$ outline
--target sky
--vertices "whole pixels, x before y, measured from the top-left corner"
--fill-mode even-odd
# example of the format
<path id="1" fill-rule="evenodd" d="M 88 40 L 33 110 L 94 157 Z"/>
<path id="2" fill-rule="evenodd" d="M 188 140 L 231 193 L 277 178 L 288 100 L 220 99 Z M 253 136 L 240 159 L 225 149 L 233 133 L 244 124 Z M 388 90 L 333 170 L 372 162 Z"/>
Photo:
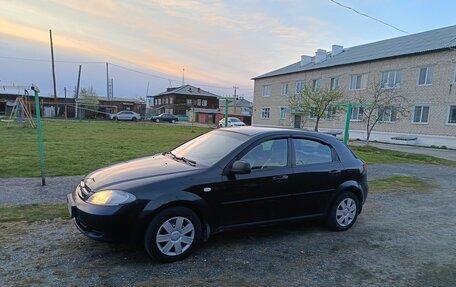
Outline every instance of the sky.
<path id="1" fill-rule="evenodd" d="M 80 88 L 94 87 L 99 96 L 106 96 L 106 62 L 108 62 L 109 77 L 113 79 L 115 97 L 137 98 L 157 94 L 172 86 L 191 84 L 221 96 L 233 95 L 235 86 L 237 94 L 251 100 L 253 96 L 253 82 L 251 78 L 299 61 L 301 55 L 314 55 L 316 49 L 330 50 L 332 43 L 348 47 L 405 35 L 405 33 L 360 15 L 329 0 L 225 0 L 200 1 L 192 0 L 143 0 L 113 1 L 105 0 L 89 1 L 67 0 L 0 0 L 0 85 L 39 85 L 42 95 L 53 95 L 49 31 L 52 30 L 54 48 L 57 94 L 62 98 L 66 87 L 68 98 L 73 96 L 78 74 L 78 66 L 82 65 Z M 399 0 L 337 0 L 342 4 L 381 20 L 409 33 L 415 33 L 455 25 L 456 1 Z"/>

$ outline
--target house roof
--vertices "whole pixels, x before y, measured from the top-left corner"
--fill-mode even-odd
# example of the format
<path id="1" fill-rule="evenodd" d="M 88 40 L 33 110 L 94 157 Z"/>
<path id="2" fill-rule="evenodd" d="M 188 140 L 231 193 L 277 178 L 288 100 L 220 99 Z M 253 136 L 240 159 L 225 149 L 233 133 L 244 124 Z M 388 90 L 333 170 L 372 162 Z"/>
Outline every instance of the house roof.
<path id="1" fill-rule="evenodd" d="M 213 97 L 218 98 L 218 96 L 212 93 L 206 91 L 202 89 L 195 87 L 191 85 L 185 85 L 178 87 L 168 88 L 167 91 L 158 94 L 153 96 L 147 96 L 149 97 L 153 97 L 167 95 L 177 95 L 194 96 L 198 96 Z"/>
<path id="2" fill-rule="evenodd" d="M 240 98 L 240 99 L 233 101 L 229 101 L 228 106 L 231 107 L 235 106 L 238 107 L 252 107 L 253 105 L 253 103 L 243 98 Z M 220 99 L 219 104 L 220 107 L 225 106 L 225 100 Z"/>
<path id="3" fill-rule="evenodd" d="M 328 68 L 338 66 L 390 58 L 430 52 L 439 50 L 450 49 L 456 47 L 456 25 L 409 35 L 380 41 L 343 49 L 341 53 L 334 56 L 329 52 L 325 61 L 317 63 L 312 62 L 301 67 L 300 61 L 265 74 L 253 78 L 253 80 L 281 75 L 313 70 Z"/>

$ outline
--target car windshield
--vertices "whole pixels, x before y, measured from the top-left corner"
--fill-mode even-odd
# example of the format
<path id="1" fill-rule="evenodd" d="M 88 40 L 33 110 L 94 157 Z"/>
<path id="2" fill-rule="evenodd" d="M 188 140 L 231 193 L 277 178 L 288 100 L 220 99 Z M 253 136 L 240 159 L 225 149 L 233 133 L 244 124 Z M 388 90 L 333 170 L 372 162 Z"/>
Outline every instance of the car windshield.
<path id="1" fill-rule="evenodd" d="M 199 165 L 211 166 L 224 157 L 234 149 L 243 143 L 248 139 L 248 136 L 242 134 L 223 131 L 212 131 L 187 142 L 173 150 L 172 153 L 177 157 L 183 157 L 195 162 Z"/>
<path id="2" fill-rule="evenodd" d="M 240 122 L 240 120 L 236 118 L 229 118 L 231 122 Z"/>

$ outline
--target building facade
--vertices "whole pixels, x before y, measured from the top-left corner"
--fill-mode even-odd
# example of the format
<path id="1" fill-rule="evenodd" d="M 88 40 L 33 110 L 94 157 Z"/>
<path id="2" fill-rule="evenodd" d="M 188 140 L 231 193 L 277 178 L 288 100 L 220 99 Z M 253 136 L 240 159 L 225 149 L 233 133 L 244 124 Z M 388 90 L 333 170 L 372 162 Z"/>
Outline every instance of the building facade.
<path id="1" fill-rule="evenodd" d="M 344 49 L 341 45 L 333 45 L 331 52 L 319 49 L 314 56 L 302 56 L 299 62 L 254 78 L 254 102 L 253 125 L 264 126 L 279 126 L 313 128 L 315 119 L 293 114 L 288 103 L 289 96 L 302 90 L 305 85 L 317 89 L 340 89 L 343 93 L 343 102 L 355 102 L 358 97 L 369 98 L 373 92 L 371 87 L 377 84 L 383 89 L 390 89 L 407 100 L 408 115 L 400 117 L 393 112 L 394 106 L 376 126 L 371 135 L 371 140 L 428 146 L 432 145 L 456 148 L 456 93 L 455 89 L 456 79 L 456 26 L 444 28 Z M 352 108 L 350 138 L 366 139 L 366 126 L 363 116 L 363 107 Z M 321 130 L 344 130 L 345 110 L 322 119 L 319 126 Z"/>
<path id="2" fill-rule="evenodd" d="M 164 113 L 169 113 L 184 118 L 199 119 L 199 115 L 201 115 L 201 119 L 205 118 L 204 122 L 214 123 L 215 119 L 215 114 L 218 113 L 219 103 L 218 96 L 199 88 L 189 85 L 184 85 L 179 87 L 169 88 L 166 91 L 156 95 L 147 97 L 147 107 L 149 116 Z"/>

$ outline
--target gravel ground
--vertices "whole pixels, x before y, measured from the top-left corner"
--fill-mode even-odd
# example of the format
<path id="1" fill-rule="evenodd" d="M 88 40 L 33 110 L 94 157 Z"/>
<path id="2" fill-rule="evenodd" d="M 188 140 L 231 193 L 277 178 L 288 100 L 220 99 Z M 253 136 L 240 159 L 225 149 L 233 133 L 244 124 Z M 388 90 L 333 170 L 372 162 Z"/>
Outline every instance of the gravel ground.
<path id="1" fill-rule="evenodd" d="M 387 177 L 394 175 L 413 175 L 432 180 L 438 188 L 431 191 L 410 190 L 406 191 L 390 191 L 371 193 L 363 211 L 353 228 L 345 232 L 331 232 L 319 223 L 301 223 L 226 233 L 214 236 L 186 260 L 170 264 L 159 264 L 150 260 L 141 246 L 99 243 L 86 238 L 76 230 L 71 221 L 60 219 L 30 224 L 26 223 L 0 223 L 0 286 L 186 286 L 190 285 L 205 286 L 456 286 L 456 189 L 453 178 L 456 174 L 456 168 L 442 166 L 393 164 L 395 165 L 370 165 L 369 170 L 370 179 Z M 2 188 L 1 204 L 29 202 L 29 198 L 41 198 L 44 191 L 37 187 L 29 188 L 18 179 L 0 181 Z M 54 178 L 57 188 L 53 189 L 50 181 L 46 191 L 59 199 L 73 189 L 79 178 Z M 3 191 L 5 185 L 8 193 L 25 192 L 18 201 L 12 200 L 9 194 L 4 200 Z M 14 180 L 20 183 L 15 190 Z"/>

